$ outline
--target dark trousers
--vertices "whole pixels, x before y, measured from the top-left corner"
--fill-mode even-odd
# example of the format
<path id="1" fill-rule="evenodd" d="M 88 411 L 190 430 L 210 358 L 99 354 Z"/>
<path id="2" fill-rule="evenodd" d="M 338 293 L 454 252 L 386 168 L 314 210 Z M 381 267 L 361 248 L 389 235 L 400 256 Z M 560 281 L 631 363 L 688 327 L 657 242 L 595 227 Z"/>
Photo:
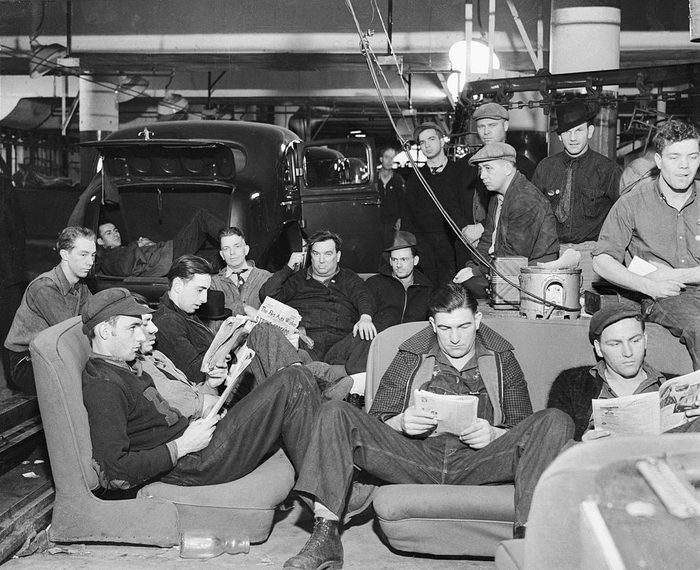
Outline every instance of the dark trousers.
<path id="1" fill-rule="evenodd" d="M 355 465 L 372 475 L 389 483 L 480 485 L 515 482 L 515 522 L 520 525 L 526 522 L 535 486 L 541 474 L 573 435 L 573 422 L 568 415 L 558 409 L 547 409 L 533 414 L 487 446 L 479 450 L 470 448 L 451 435 L 443 435 L 422 439 L 409 438 L 345 402 L 331 401 L 323 404 L 308 449 L 304 464 L 295 487 L 297 491 L 311 495 L 333 512 L 340 515 L 344 509 Z"/>
<path id="2" fill-rule="evenodd" d="M 235 480 L 253 471 L 268 454 L 281 442 L 297 473 L 301 467 L 321 401 L 314 377 L 309 370 L 301 366 L 289 366 L 275 373 L 231 408 L 219 422 L 209 445 L 201 451 L 182 457 L 172 471 L 162 478 L 164 482 L 187 486 L 218 484 Z"/>
<path id="3" fill-rule="evenodd" d="M 478 275 L 469 279 L 463 283 L 463 286 L 469 290 L 477 299 L 485 299 L 489 298 L 487 289 L 490 285 L 490 281 L 483 275 Z"/>
<path id="4" fill-rule="evenodd" d="M 414 232 L 416 237 L 420 255 L 420 267 L 424 274 L 437 286 L 451 282 L 454 277 L 456 272 L 454 247 L 452 242 L 444 232 Z"/>
<path id="5" fill-rule="evenodd" d="M 355 336 L 350 333 L 330 348 L 325 355 L 325 362 L 336 365 L 343 365 L 348 374 L 354 374 L 366 371 L 367 361 L 371 341 L 362 339 L 359 335 Z"/>
<path id="6" fill-rule="evenodd" d="M 8 380 L 8 387 L 15 390 L 20 390 L 28 394 L 37 395 L 36 387 L 33 368 L 29 351 L 18 353 L 19 352 L 8 351 L 10 370 L 10 376 Z"/>
<path id="7" fill-rule="evenodd" d="M 669 330 L 672 334 L 680 339 L 686 346 L 691 358 L 694 371 L 700 369 L 700 286 L 688 286 L 680 295 L 654 300 L 649 300 L 642 303 L 648 321 L 656 323 Z"/>
<path id="8" fill-rule="evenodd" d="M 225 226 L 225 221 L 217 216 L 203 209 L 197 209 L 193 217 L 186 225 L 181 228 L 173 239 L 173 261 L 185 254 L 194 254 L 201 248 L 208 236 L 217 242 L 219 233 Z"/>

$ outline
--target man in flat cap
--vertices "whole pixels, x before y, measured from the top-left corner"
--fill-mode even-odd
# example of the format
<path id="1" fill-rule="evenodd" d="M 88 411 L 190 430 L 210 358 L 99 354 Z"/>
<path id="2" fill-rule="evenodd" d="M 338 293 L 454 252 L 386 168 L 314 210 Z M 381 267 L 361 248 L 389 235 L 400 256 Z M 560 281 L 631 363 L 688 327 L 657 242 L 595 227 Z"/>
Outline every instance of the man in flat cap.
<path id="1" fill-rule="evenodd" d="M 484 223 L 484 231 L 477 245 L 477 251 L 486 259 L 515 256 L 526 257 L 531 265 L 556 259 L 559 251 L 555 220 L 546 198 L 515 167 L 515 148 L 505 143 L 489 143 L 469 159 L 471 164 L 478 165 L 480 176 L 488 191 L 495 194 L 496 200 L 491 200 L 487 217 Z M 463 282 L 477 297 L 486 298 L 487 266 L 471 260 L 454 278 L 455 282 Z"/>
<path id="2" fill-rule="evenodd" d="M 587 441 L 611 435 L 608 430 L 594 429 L 592 418 L 592 400 L 613 398 L 658 391 L 666 378 L 646 362 L 647 337 L 641 313 L 633 304 L 615 303 L 605 306 L 593 315 L 589 328 L 589 338 L 600 360 L 594 367 L 580 367 L 566 370 L 557 377 L 550 391 L 547 407 L 560 409 L 571 416 L 575 425 L 574 439 Z M 700 401 L 695 407 L 684 410 L 687 422 L 670 430 L 674 432 L 700 431 Z"/>
<path id="3" fill-rule="evenodd" d="M 313 374 L 304 366 L 284 366 L 232 408 L 228 414 L 190 421 L 169 405 L 157 390 L 151 377 L 141 366 L 136 354 L 145 339 L 142 316 L 153 312 L 149 307 L 139 304 L 127 289 L 113 288 L 101 292 L 88 299 L 82 312 L 83 330 L 91 343 L 92 353 L 85 366 L 82 377 L 83 397 L 88 416 L 94 461 L 101 487 L 100 495 L 115 491 L 129 495 L 146 483 L 156 479 L 183 486 L 209 485 L 232 481 L 250 473 L 281 440 L 295 470 L 300 470 L 321 400 Z"/>
<path id="4" fill-rule="evenodd" d="M 455 161 L 449 160 L 444 151 L 445 132 L 441 126 L 432 122 L 426 122 L 416 128 L 413 136 L 428 161 L 419 171 L 447 212 L 461 229 L 480 221 L 485 217 L 486 205 L 475 199 L 474 188 L 475 172 L 464 159 Z M 401 229 L 413 233 L 421 250 L 422 268 L 428 278 L 436 285 L 451 281 L 456 266 L 454 242 L 456 238 L 415 173 L 411 173 L 406 183 L 406 198 L 403 203 Z"/>
<path id="5" fill-rule="evenodd" d="M 580 98 L 555 107 L 558 136 L 564 146 L 564 150 L 542 160 L 538 165 L 532 180 L 533 184 L 542 191 L 549 200 L 557 221 L 557 229 L 561 251 L 571 248 L 581 252 L 582 286 L 588 290 L 597 277 L 593 271 L 591 253 L 608 212 L 618 198 L 621 170 L 615 162 L 591 149 L 588 144 L 594 133 L 594 120 L 596 113 Z"/>

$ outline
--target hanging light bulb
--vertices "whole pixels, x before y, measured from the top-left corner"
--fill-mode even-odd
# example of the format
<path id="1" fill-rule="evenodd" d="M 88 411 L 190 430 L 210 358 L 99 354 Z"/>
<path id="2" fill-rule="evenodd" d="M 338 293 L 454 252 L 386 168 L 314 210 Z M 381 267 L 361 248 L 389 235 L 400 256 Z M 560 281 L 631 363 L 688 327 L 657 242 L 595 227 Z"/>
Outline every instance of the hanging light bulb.
<path id="1" fill-rule="evenodd" d="M 447 82 L 448 88 L 456 100 L 464 85 L 467 67 L 466 64 L 466 41 L 462 40 L 453 44 L 448 53 L 452 68 L 456 71 L 448 77 Z M 470 73 L 474 75 L 483 75 L 488 73 L 488 65 L 489 51 L 488 47 L 484 42 L 473 40 L 471 44 L 470 56 L 471 60 L 470 65 Z M 500 69 L 500 60 L 494 52 L 492 60 L 492 69 Z"/>

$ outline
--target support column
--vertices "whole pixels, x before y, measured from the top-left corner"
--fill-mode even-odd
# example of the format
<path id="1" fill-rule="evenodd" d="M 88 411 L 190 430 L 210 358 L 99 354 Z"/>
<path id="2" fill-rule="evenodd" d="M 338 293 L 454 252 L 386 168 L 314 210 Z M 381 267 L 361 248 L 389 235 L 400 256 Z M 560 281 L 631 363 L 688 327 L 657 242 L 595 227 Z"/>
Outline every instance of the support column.
<path id="1" fill-rule="evenodd" d="M 550 72 L 554 74 L 619 68 L 620 50 L 620 0 L 552 0 L 551 21 L 550 55 L 549 62 Z M 590 145 L 593 149 L 615 160 L 617 112 L 615 108 L 605 107 L 596 119 L 596 133 Z M 557 137 L 551 136 L 550 141 L 550 155 L 563 147 Z"/>
<path id="2" fill-rule="evenodd" d="M 86 75 L 81 75 L 79 85 L 80 101 L 79 122 L 80 138 L 81 142 L 100 140 L 119 128 L 117 93 L 107 80 L 98 76 Z M 86 187 L 94 175 L 97 156 L 96 150 L 80 148 L 80 160 L 81 185 Z"/>

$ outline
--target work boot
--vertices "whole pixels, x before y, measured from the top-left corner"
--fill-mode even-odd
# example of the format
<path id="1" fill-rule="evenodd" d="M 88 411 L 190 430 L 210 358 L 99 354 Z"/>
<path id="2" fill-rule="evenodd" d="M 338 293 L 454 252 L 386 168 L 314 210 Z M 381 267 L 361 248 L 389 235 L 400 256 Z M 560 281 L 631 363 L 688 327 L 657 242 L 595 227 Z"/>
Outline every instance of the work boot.
<path id="1" fill-rule="evenodd" d="M 338 528 L 339 522 L 316 517 L 312 535 L 298 554 L 289 559 L 284 563 L 283 568 L 293 568 L 303 570 L 340 570 L 343 566 L 343 549 Z"/>

